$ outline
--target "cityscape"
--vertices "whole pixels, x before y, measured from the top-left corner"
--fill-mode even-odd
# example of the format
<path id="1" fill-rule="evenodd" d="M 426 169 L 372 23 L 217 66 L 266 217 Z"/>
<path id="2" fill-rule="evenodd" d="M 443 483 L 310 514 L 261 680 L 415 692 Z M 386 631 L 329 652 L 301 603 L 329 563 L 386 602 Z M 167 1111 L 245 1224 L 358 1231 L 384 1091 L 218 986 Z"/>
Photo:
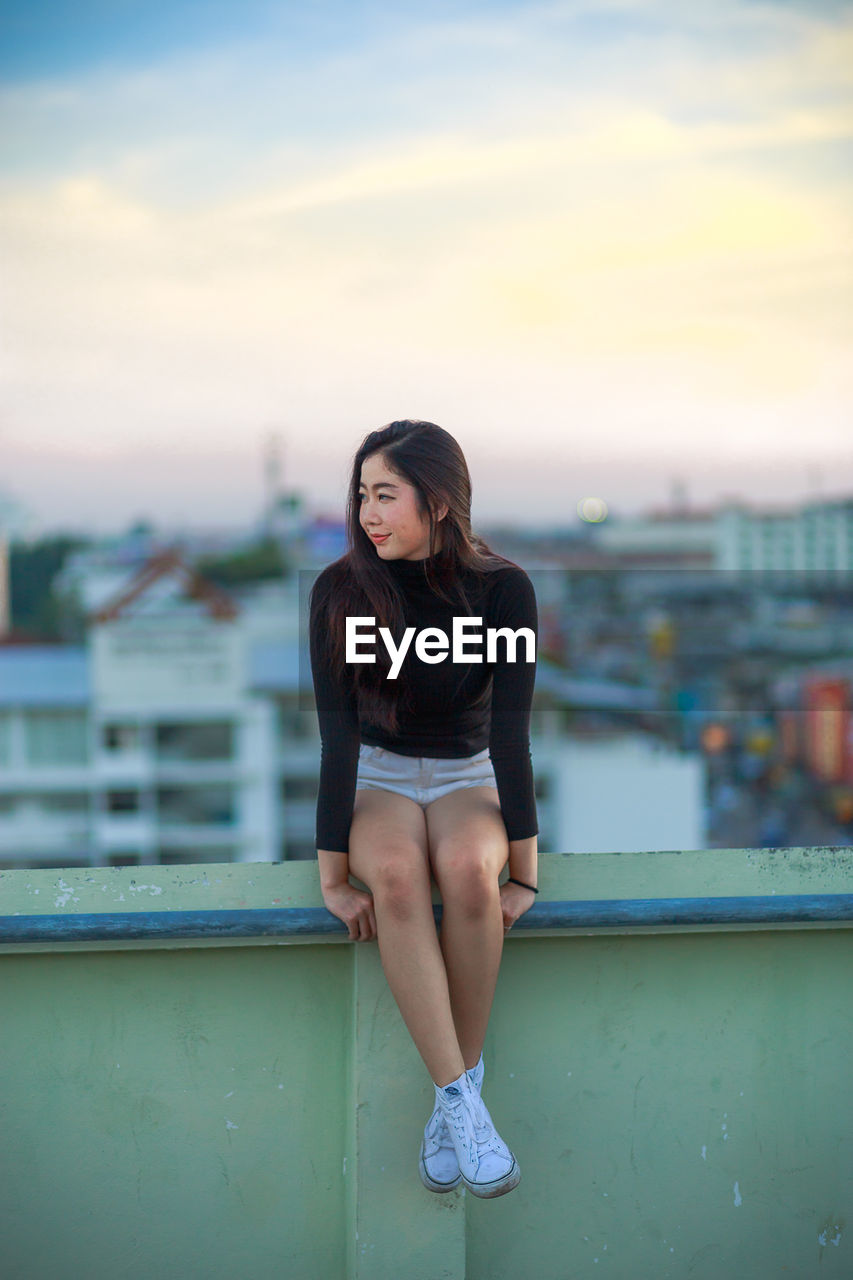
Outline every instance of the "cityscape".
<path id="1" fill-rule="evenodd" d="M 625 519 L 571 519 L 553 534 L 502 525 L 481 530 L 493 549 L 525 568 L 535 585 L 540 615 L 538 670 L 530 728 L 542 852 L 572 852 L 845 845 L 853 839 L 853 496 L 764 509 L 731 502 L 697 510 L 675 486 L 671 504 Z M 266 498 L 256 523 L 239 537 L 201 532 L 166 536 L 142 520 L 122 535 L 72 541 L 45 571 L 45 540 L 5 538 L 0 674 L 0 865 L 6 869 L 313 859 L 319 741 L 305 641 L 306 594 L 317 571 L 345 550 L 344 522 L 309 510 L 303 494 L 282 486 L 274 439 L 266 459 Z"/>

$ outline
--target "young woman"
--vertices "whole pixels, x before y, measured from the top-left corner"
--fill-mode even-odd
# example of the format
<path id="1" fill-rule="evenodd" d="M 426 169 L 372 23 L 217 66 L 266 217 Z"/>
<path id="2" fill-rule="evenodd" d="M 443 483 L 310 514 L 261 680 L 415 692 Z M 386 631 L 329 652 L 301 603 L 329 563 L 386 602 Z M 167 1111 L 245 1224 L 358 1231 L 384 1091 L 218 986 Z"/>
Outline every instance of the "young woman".
<path id="1" fill-rule="evenodd" d="M 520 1178 L 518 1163 L 497 1132 L 480 1094 L 484 1069 L 482 1052 L 506 930 L 533 904 L 537 890 L 537 823 L 528 733 L 537 629 L 536 599 L 529 579 L 519 567 L 496 555 L 470 529 L 470 474 L 456 439 L 433 423 L 403 420 L 368 434 L 355 456 L 348 500 L 348 552 L 319 575 L 311 595 L 309 643 L 322 745 L 316 834 L 321 885 L 325 906 L 346 924 L 352 941 L 378 940 L 382 965 L 396 1002 L 435 1086 L 435 1108 L 425 1127 L 418 1168 L 427 1189 L 447 1193 L 462 1181 L 474 1195 L 493 1198 L 514 1189 Z M 443 899 L 440 939 L 437 934 L 431 900 L 431 874 Z M 348 881 L 350 871 L 371 890 L 366 894 Z M 490 650 L 489 631 L 503 628 L 514 635 L 497 635 Z M 499 887 L 499 874 L 509 861 L 509 880 Z M 453 648 L 457 626 L 465 644 Z"/>

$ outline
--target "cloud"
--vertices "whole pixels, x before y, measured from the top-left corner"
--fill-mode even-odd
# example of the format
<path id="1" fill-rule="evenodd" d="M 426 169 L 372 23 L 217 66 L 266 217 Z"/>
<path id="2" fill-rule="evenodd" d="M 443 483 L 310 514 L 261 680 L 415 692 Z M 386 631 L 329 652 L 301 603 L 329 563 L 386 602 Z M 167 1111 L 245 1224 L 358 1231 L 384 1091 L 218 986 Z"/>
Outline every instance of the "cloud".
<path id="1" fill-rule="evenodd" d="M 761 6 L 635 4 L 545 5 L 463 22 L 417 22 L 343 51 L 316 50 L 298 66 L 281 47 L 252 44 L 166 60 L 147 68 L 17 86 L 4 94 L 17 140 L 0 181 L 0 218 L 9 306 L 6 439 L 21 446 L 64 441 L 93 456 L 146 441 L 165 448 L 177 437 L 214 451 L 286 416 L 343 447 L 359 421 L 367 428 L 401 413 L 469 423 L 472 444 L 523 419 L 531 448 L 562 449 L 566 421 L 596 425 L 569 438 L 588 451 L 623 449 L 641 430 L 644 450 L 838 449 L 849 431 L 849 180 L 836 157 L 853 129 L 853 96 L 844 66 L 853 44 L 850 18 Z"/>
<path id="2" fill-rule="evenodd" d="M 245 39 L 219 49 L 177 54 L 146 66 L 13 86 L 0 95 L 6 130 L 4 144 L 7 170 L 48 174 L 91 170 L 138 185 L 139 194 L 198 203 L 271 176 L 282 165 L 316 175 L 371 146 L 382 148 L 462 131 L 485 141 L 547 134 L 555 117 L 561 130 L 631 109 L 642 115 L 692 126 L 766 122 L 785 109 L 825 111 L 850 103 L 849 57 L 853 28 L 849 15 L 837 21 L 779 6 L 726 3 L 675 7 L 650 2 L 641 4 L 524 6 L 500 15 L 484 13 L 478 19 L 398 21 L 345 49 L 291 47 L 286 41 Z M 656 139 L 633 138 L 643 147 Z M 602 13 L 611 22 L 601 31 Z"/>

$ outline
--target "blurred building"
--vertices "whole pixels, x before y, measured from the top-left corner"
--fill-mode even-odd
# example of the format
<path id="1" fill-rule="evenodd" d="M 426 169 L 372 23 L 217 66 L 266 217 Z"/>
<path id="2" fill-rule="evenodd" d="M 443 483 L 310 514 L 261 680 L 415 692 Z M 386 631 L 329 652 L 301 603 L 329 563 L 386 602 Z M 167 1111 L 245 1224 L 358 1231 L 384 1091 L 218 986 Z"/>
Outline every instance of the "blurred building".
<path id="1" fill-rule="evenodd" d="M 307 655 L 300 646 L 299 592 L 305 600 L 314 571 L 229 594 L 195 574 L 178 551 L 158 551 L 116 586 L 115 565 L 88 566 L 86 597 L 98 605 L 91 611 L 85 645 L 0 645 L 0 864 L 7 867 L 273 861 L 312 858 L 320 751 Z M 638 726 L 637 718 L 655 711 L 655 693 L 615 681 L 568 678 L 543 659 L 540 664 L 531 728 L 542 851 L 703 847 L 704 833 L 701 794 L 702 760 L 666 749 Z M 577 711 L 604 717 L 599 730 L 573 730 Z"/>
<path id="2" fill-rule="evenodd" d="M 735 572 L 774 570 L 853 573 L 853 497 L 812 501 L 782 508 L 760 507 L 729 499 L 714 509 L 703 510 L 681 505 L 625 520 L 612 519 L 590 529 L 590 543 L 597 551 L 606 553 L 623 568 L 635 564 L 648 568 L 665 565 Z"/>
<path id="3" fill-rule="evenodd" d="M 707 848 L 705 759 L 697 752 L 684 753 L 648 734 L 621 731 L 612 724 L 565 733 L 540 731 L 532 740 L 542 852 L 586 853 L 593 852 L 632 852 Z"/>
<path id="4" fill-rule="evenodd" d="M 268 861 L 313 855 L 316 748 L 312 715 L 299 707 L 298 615 L 295 585 L 280 584 L 277 593 L 261 592 L 256 606 L 242 612 L 228 595 L 198 577 L 175 552 L 158 554 L 93 615 L 86 646 L 0 646 L 0 861 L 7 866 L 245 861 Z"/>
<path id="5" fill-rule="evenodd" d="M 753 510 L 741 504 L 730 503 L 721 508 L 716 519 L 716 565 L 723 570 L 786 570 L 792 572 L 853 573 L 853 498 L 809 502 L 798 507 L 772 510 Z"/>

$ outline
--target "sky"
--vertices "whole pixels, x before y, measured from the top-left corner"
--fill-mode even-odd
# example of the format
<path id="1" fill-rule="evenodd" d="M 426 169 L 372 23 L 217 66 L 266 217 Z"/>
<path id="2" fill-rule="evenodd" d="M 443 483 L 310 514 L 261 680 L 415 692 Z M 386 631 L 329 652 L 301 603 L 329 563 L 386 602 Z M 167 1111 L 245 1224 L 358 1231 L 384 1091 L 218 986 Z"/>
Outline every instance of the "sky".
<path id="1" fill-rule="evenodd" d="M 285 479 L 317 512 L 340 512 L 351 458 L 364 434 L 398 417 L 437 421 L 463 444 L 474 482 L 474 519 L 571 526 L 583 498 L 603 498 L 613 519 L 669 504 L 676 485 L 703 508 L 731 495 L 764 506 L 853 494 L 853 363 L 850 359 L 853 203 L 853 4 L 727 0 L 560 0 L 550 3 L 468 0 L 226 4 L 194 0 L 5 4 L 0 11 L 0 326 L 0 510 L 16 503 L 41 529 L 121 530 L 143 516 L 161 525 L 238 526 L 257 518 L 263 499 L 263 450 L 272 432 L 282 440 Z"/>

